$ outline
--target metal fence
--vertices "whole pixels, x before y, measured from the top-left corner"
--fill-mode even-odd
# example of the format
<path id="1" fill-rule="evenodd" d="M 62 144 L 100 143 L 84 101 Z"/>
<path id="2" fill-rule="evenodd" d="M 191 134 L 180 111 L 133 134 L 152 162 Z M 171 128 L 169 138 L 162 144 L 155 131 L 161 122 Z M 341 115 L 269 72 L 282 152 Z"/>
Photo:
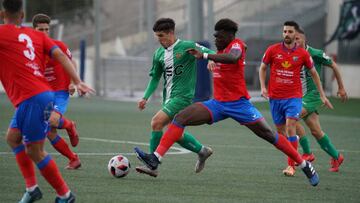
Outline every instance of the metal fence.
<path id="1" fill-rule="evenodd" d="M 145 57 L 111 57 L 103 59 L 103 69 L 101 79 L 102 77 L 102 91 L 105 97 L 118 99 L 125 100 L 136 100 L 141 98 L 150 78 L 149 77 L 149 71 L 151 67 L 151 62 L 149 58 Z M 251 90 L 259 90 L 258 69 L 260 62 L 250 61 L 252 62 L 247 62 L 245 70 L 245 77 L 248 89 Z M 161 96 L 163 80 L 162 82 L 161 80 L 159 86 L 155 93 L 152 97 L 153 100 L 159 100 Z"/>

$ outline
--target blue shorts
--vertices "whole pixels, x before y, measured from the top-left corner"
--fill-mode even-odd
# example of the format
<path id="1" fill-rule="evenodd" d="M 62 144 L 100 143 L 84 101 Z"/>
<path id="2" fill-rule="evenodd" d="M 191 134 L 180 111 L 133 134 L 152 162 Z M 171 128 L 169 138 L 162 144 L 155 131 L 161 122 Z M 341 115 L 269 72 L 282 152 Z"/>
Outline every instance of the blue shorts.
<path id="1" fill-rule="evenodd" d="M 67 91 L 61 90 L 63 91 L 55 91 L 54 110 L 62 115 L 66 112 L 69 101 L 69 92 Z"/>
<path id="2" fill-rule="evenodd" d="M 48 120 L 53 109 L 54 93 L 52 92 L 43 92 L 28 99 L 22 102 L 15 111 L 14 115 L 11 120 L 9 128 L 15 128 L 19 129 L 23 137 L 23 141 L 27 144 L 33 142 L 39 142 L 44 140 L 49 130 L 49 124 Z"/>
<path id="3" fill-rule="evenodd" d="M 263 119 L 263 117 L 261 113 L 253 106 L 249 100 L 245 98 L 240 99 L 236 101 L 226 102 L 220 102 L 216 100 L 212 99 L 201 103 L 203 106 L 207 108 L 211 115 L 212 119 L 211 123 L 210 124 L 223 120 L 230 117 L 231 118 L 235 120 L 242 125 L 255 123 Z"/>
<path id="4" fill-rule="evenodd" d="M 277 125 L 282 125 L 286 123 L 286 119 L 290 118 L 291 119 L 298 120 L 300 116 L 302 108 L 302 99 L 300 98 L 292 98 L 288 99 L 270 99 L 270 108 L 273 120 L 276 126 Z"/>

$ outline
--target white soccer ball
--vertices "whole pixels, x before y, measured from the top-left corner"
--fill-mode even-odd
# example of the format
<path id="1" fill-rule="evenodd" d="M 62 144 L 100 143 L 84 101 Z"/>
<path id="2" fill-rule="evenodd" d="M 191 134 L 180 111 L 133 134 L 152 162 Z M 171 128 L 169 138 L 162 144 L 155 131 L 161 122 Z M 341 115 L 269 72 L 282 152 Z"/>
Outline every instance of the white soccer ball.
<path id="1" fill-rule="evenodd" d="M 111 175 L 117 178 L 121 178 L 126 176 L 129 173 L 130 169 L 130 163 L 128 159 L 125 156 L 121 155 L 117 155 L 113 157 L 112 157 L 109 162 L 108 165 L 108 170 Z"/>

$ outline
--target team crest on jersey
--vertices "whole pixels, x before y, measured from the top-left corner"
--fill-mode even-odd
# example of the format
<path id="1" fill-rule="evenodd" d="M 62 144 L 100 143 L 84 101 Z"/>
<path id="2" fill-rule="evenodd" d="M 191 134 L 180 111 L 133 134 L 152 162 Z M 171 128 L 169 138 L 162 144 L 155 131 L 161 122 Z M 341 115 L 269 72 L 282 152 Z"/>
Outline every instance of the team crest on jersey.
<path id="1" fill-rule="evenodd" d="M 290 64 L 289 61 L 285 61 L 281 63 L 281 64 L 283 68 L 288 68 L 292 66 L 291 62 Z"/>
<path id="2" fill-rule="evenodd" d="M 294 55 L 293 60 L 294 62 L 298 61 L 299 57 L 295 56 Z"/>
<path id="3" fill-rule="evenodd" d="M 176 53 L 175 55 L 176 59 L 177 59 L 181 58 L 182 54 L 180 53 Z"/>

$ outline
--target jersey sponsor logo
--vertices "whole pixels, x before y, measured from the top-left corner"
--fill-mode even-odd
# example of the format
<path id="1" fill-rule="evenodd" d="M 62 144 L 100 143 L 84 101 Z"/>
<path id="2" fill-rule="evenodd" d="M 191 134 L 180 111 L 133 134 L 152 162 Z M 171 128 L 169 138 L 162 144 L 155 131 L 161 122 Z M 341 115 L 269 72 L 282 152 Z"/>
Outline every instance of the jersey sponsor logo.
<path id="1" fill-rule="evenodd" d="M 289 61 L 285 61 L 281 63 L 281 64 L 283 68 L 288 68 L 292 66 L 291 62 L 290 64 Z"/>
<path id="2" fill-rule="evenodd" d="M 180 53 L 176 53 L 175 55 L 176 59 L 180 59 L 182 56 L 182 54 Z"/>
<path id="3" fill-rule="evenodd" d="M 181 64 L 179 65 L 178 65 L 174 68 L 171 66 L 166 67 L 166 76 L 170 77 L 174 75 L 173 74 L 174 72 L 175 76 L 181 75 L 183 72 L 183 67 L 185 67 Z"/>

